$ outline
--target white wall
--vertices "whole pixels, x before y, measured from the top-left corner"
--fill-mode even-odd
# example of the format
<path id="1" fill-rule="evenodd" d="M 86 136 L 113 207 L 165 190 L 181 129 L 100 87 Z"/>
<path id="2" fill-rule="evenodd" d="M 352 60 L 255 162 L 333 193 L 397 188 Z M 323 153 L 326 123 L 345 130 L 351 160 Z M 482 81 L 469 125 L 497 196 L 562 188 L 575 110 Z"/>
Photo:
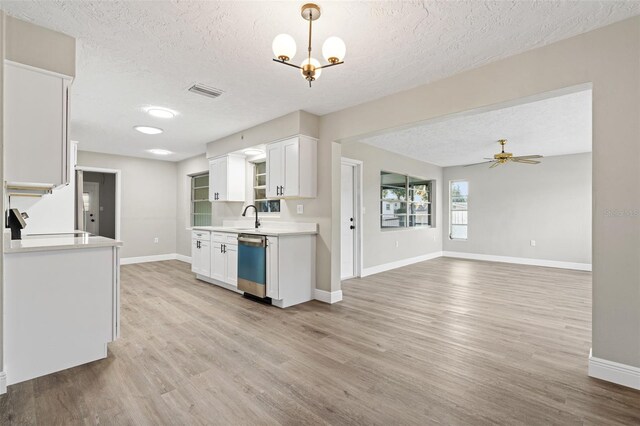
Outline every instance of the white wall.
<path id="1" fill-rule="evenodd" d="M 78 151 L 78 166 L 98 167 L 121 170 L 121 240 L 125 243 L 120 252 L 122 258 L 168 254 L 174 254 L 176 249 L 177 197 L 177 163 L 164 161 L 89 152 Z M 158 238 L 158 243 L 154 243 L 154 238 Z"/>
<path id="2" fill-rule="evenodd" d="M 452 240 L 448 238 L 449 221 L 448 204 L 445 210 L 444 225 L 444 250 L 468 253 L 591 264 L 592 174 L 591 167 L 592 153 L 545 157 L 539 165 L 509 164 L 490 169 L 485 165 L 466 167 L 444 167 L 445 195 L 448 203 L 448 183 L 453 180 L 467 180 L 469 184 L 469 223 L 467 240 Z M 535 247 L 531 246 L 530 240 L 535 240 Z"/>
<path id="3" fill-rule="evenodd" d="M 342 144 L 342 155 L 347 158 L 363 161 L 363 201 L 365 212 L 363 216 L 363 265 L 365 269 L 383 265 L 401 260 L 422 256 L 442 251 L 442 235 L 443 223 L 442 206 L 444 201 L 442 168 L 437 166 L 364 144 L 355 142 Z M 434 215 L 435 227 L 425 228 L 380 229 L 380 174 L 382 170 L 406 174 L 435 181 Z"/>

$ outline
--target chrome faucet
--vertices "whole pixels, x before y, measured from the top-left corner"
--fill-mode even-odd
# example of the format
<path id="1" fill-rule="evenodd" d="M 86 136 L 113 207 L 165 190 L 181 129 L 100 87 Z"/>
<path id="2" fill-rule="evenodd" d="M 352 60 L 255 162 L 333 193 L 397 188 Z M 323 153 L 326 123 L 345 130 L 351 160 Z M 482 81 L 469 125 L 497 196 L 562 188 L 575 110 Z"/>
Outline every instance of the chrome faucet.
<path id="1" fill-rule="evenodd" d="M 242 214 L 243 217 L 246 217 L 247 210 L 251 207 L 254 209 L 255 213 L 255 229 L 258 229 L 260 226 L 261 225 L 258 217 L 258 211 L 255 205 L 250 205 L 246 206 Z"/>

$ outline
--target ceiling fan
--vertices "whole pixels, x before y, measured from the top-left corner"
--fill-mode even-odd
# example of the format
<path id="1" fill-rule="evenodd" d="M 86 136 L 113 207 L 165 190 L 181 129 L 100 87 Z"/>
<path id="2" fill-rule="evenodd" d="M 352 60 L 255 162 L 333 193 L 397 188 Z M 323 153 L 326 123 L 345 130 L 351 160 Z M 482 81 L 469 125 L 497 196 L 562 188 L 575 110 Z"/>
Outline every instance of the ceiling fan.
<path id="1" fill-rule="evenodd" d="M 533 159 L 542 158 L 544 157 L 541 155 L 531 155 L 514 157 L 512 153 L 505 152 L 505 145 L 508 141 L 505 139 L 501 139 L 497 142 L 501 145 L 501 153 L 495 154 L 493 158 L 484 158 L 489 161 L 467 165 L 465 167 L 471 166 L 479 164 L 485 164 L 492 163 L 491 168 L 497 167 L 498 165 L 505 164 L 509 162 L 513 162 L 527 164 L 539 164 L 540 162 Z"/>

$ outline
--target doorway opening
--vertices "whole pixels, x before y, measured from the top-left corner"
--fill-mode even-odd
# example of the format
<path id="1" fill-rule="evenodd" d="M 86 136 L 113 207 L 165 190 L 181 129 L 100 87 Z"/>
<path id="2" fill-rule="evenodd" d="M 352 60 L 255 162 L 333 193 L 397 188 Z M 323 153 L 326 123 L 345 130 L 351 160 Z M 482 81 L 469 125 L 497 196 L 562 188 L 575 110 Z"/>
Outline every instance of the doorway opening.
<path id="1" fill-rule="evenodd" d="M 362 264 L 362 161 L 345 158 L 343 156 L 341 164 L 341 260 L 341 278 L 342 280 L 361 276 Z"/>
<path id="2" fill-rule="evenodd" d="M 120 170 L 83 167 L 76 167 L 76 229 L 95 235 L 115 239 L 120 239 Z"/>

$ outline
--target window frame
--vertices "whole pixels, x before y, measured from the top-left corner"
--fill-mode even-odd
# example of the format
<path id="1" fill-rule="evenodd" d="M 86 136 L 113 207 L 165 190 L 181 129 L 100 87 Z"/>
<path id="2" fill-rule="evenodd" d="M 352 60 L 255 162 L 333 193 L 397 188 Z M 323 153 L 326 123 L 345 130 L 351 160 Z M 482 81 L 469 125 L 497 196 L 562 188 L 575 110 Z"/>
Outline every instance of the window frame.
<path id="1" fill-rule="evenodd" d="M 258 209 L 258 203 L 267 203 L 275 201 L 279 202 L 278 203 L 278 211 L 259 211 L 259 215 L 274 216 L 279 216 L 281 212 L 282 206 L 282 200 L 277 198 L 272 198 L 256 199 L 256 189 L 265 189 L 265 198 L 267 189 L 266 182 L 266 177 L 267 173 L 266 168 L 266 158 L 250 162 L 253 168 L 252 179 L 251 191 L 252 195 L 253 203 Z M 262 164 L 263 162 L 265 165 L 265 173 L 257 173 L 258 164 Z M 258 181 L 258 177 L 263 175 L 265 176 L 265 185 L 257 185 Z"/>
<path id="2" fill-rule="evenodd" d="M 469 238 L 469 206 L 470 182 L 465 179 L 455 179 L 449 181 L 448 189 L 449 197 L 449 201 L 448 205 L 449 211 L 449 239 L 453 241 L 467 241 Z M 456 182 L 465 182 L 467 185 L 467 190 L 466 201 L 467 203 L 466 210 L 455 210 L 458 211 L 464 211 L 467 213 L 466 224 L 455 224 L 458 226 L 466 226 L 466 237 L 464 238 L 452 237 L 453 216 L 453 212 L 452 187 Z"/>
<path id="3" fill-rule="evenodd" d="M 201 216 L 205 217 L 208 215 L 205 213 L 195 213 L 195 202 L 210 202 L 209 197 L 205 199 L 195 199 L 195 190 L 200 189 L 207 188 L 207 194 L 209 190 L 209 172 L 207 171 L 203 172 L 189 175 L 190 181 L 190 216 L 189 223 L 191 227 L 204 226 L 211 226 L 212 220 L 212 212 L 209 212 L 208 217 L 208 225 L 196 225 L 195 220 L 196 216 Z M 195 187 L 195 183 L 196 179 L 201 177 L 206 177 L 207 185 Z"/>
<path id="4" fill-rule="evenodd" d="M 383 169 L 381 169 L 379 174 L 380 178 L 379 191 L 379 213 L 380 219 L 379 226 L 381 231 L 406 230 L 412 229 L 415 230 L 436 228 L 435 205 L 436 180 L 404 173 L 400 173 Z M 406 204 L 405 212 L 400 214 L 396 214 L 396 216 L 404 215 L 404 225 L 396 227 L 386 227 L 382 226 L 382 219 L 385 214 L 385 210 L 382 203 L 391 201 L 382 198 L 383 184 L 382 179 L 384 174 L 392 174 L 399 175 L 404 177 L 405 198 L 404 202 L 399 200 L 396 202 Z M 429 199 L 426 203 L 430 205 L 430 211 L 426 214 L 411 214 L 411 205 L 417 202 L 410 200 L 409 193 L 410 195 L 411 180 L 418 181 L 425 181 L 428 188 Z M 415 217 L 417 216 L 427 216 L 429 221 L 428 225 L 415 225 L 414 219 L 414 225 L 410 225 L 410 217 Z M 388 207 L 386 210 L 390 210 Z"/>

